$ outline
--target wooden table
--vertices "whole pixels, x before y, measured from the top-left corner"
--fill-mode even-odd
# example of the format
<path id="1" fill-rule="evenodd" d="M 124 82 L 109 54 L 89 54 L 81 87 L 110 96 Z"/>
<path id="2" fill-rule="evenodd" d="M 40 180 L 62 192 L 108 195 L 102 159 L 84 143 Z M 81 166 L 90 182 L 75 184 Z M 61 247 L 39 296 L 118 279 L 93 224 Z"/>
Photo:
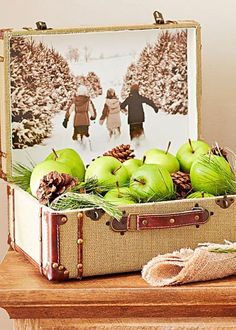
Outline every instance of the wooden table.
<path id="1" fill-rule="evenodd" d="M 72 281 L 61 283 L 50 282 L 40 275 L 34 267 L 20 255 L 13 251 L 9 251 L 0 267 L 0 307 L 4 308 L 14 320 L 15 329 L 58 329 L 84 329 L 114 329 L 118 330 L 133 329 L 159 329 L 163 330 L 186 329 L 236 329 L 236 277 L 231 277 L 223 280 L 204 283 L 199 283 L 177 287 L 167 288 L 154 288 L 147 285 L 142 279 L 139 273 L 91 278 L 80 281 Z"/>

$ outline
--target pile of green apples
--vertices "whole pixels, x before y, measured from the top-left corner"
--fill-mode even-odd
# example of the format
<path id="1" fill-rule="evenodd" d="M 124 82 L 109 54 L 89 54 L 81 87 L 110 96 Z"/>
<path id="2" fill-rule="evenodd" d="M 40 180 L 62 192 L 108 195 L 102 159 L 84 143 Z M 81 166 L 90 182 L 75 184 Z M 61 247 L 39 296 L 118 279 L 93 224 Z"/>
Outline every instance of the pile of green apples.
<path id="1" fill-rule="evenodd" d="M 213 166 L 208 166 L 213 160 L 219 165 L 223 172 L 233 179 L 234 175 L 229 164 L 223 157 L 211 154 L 209 152 L 211 148 L 208 144 L 203 141 L 193 141 L 189 140 L 179 148 L 175 156 L 169 152 L 170 142 L 166 150 L 161 150 L 156 148 L 148 150 L 141 159 L 130 159 L 122 163 L 112 156 L 105 156 L 99 157 L 92 161 L 86 169 L 80 155 L 74 150 L 68 148 L 52 152 L 46 159 L 37 165 L 32 172 L 30 186 L 32 194 L 35 196 L 42 177 L 52 171 L 56 171 L 59 173 L 66 173 L 78 178 L 78 182 L 85 182 L 93 178 L 96 179 L 105 200 L 117 205 L 133 204 L 138 202 L 142 203 L 175 199 L 175 189 L 171 174 L 180 170 L 186 173 L 190 173 L 190 178 L 194 193 L 189 195 L 187 198 L 196 198 L 209 197 L 224 194 L 224 185 L 220 183 L 224 179 L 218 171 L 214 171 Z M 203 163 L 202 158 L 206 158 L 207 162 Z"/>

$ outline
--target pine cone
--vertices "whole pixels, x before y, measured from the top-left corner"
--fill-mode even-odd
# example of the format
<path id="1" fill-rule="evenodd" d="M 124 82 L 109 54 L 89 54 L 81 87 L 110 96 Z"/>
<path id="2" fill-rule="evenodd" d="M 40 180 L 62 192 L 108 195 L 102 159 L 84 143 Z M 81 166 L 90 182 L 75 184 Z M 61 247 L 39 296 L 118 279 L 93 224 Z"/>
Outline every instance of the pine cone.
<path id="1" fill-rule="evenodd" d="M 70 176 L 69 174 L 61 173 L 55 172 L 57 171 L 52 171 L 46 175 L 40 180 L 40 184 L 38 189 L 37 190 L 36 194 L 38 199 L 41 204 L 48 205 L 57 197 L 63 193 L 67 190 L 77 185 L 78 181 L 78 179 Z"/>
<path id="2" fill-rule="evenodd" d="M 171 175 L 172 179 L 176 188 L 177 196 L 179 198 L 184 198 L 192 189 L 192 187 L 190 179 L 190 175 L 186 173 L 179 171 L 175 173 L 172 173 Z"/>
<path id="3" fill-rule="evenodd" d="M 134 150 L 130 148 L 130 145 L 128 144 L 122 144 L 104 153 L 103 156 L 111 156 L 117 159 L 121 162 L 123 162 L 129 159 L 131 159 L 135 157 L 135 156 L 133 153 Z"/>
<path id="4" fill-rule="evenodd" d="M 228 154 L 227 152 L 224 148 L 215 146 L 216 147 L 212 147 L 211 150 L 211 151 L 214 155 L 223 156 L 227 162 L 228 160 L 227 156 Z"/>

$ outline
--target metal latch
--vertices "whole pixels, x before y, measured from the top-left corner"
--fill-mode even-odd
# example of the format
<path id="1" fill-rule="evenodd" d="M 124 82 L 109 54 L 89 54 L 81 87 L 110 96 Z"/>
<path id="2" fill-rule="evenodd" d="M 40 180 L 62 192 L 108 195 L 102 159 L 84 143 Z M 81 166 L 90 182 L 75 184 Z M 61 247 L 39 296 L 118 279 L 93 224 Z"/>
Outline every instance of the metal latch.
<path id="1" fill-rule="evenodd" d="M 50 30 L 53 28 L 48 28 L 46 22 L 40 21 L 36 22 L 37 31 L 38 30 Z"/>
<path id="2" fill-rule="evenodd" d="M 171 20 L 169 20 L 165 21 L 161 12 L 157 11 L 154 11 L 153 16 L 154 16 L 155 24 L 159 25 L 164 24 L 172 24 L 176 23 L 175 24 L 179 22 Z"/>
<path id="3" fill-rule="evenodd" d="M 6 153 L 2 151 L 0 151 L 0 157 L 8 158 L 7 157 L 7 153 Z"/>
<path id="4" fill-rule="evenodd" d="M 165 23 L 162 13 L 158 12 L 160 11 L 155 11 L 153 14 L 155 20 L 155 24 L 165 24 Z"/>

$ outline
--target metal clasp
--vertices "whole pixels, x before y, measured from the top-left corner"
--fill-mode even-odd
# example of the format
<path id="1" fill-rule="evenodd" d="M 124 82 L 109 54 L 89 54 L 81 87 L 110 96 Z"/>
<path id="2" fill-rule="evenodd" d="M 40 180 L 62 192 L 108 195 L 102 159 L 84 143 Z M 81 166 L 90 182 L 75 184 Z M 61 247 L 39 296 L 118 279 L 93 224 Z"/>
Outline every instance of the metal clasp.
<path id="1" fill-rule="evenodd" d="M 167 20 L 165 21 L 163 17 L 162 13 L 158 12 L 160 11 L 155 11 L 153 14 L 155 22 L 155 24 L 159 25 L 166 24 L 176 24 L 179 22 L 171 20 Z"/>
<path id="2" fill-rule="evenodd" d="M 162 13 L 161 13 L 158 11 L 154 11 L 153 16 L 154 16 L 155 24 L 165 24 L 165 23 Z"/>
<path id="3" fill-rule="evenodd" d="M 50 30 L 53 28 L 48 28 L 46 22 L 40 21 L 36 22 L 37 31 L 38 30 Z"/>

